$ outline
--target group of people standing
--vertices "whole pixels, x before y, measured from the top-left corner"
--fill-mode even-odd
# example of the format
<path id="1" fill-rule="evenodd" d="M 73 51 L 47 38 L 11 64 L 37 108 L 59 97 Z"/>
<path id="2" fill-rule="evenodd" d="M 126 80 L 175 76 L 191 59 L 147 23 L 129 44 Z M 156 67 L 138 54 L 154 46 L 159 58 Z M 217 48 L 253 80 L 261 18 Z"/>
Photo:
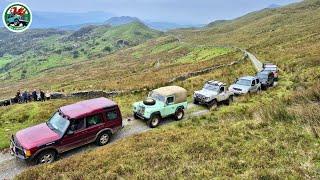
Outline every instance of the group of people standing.
<path id="1" fill-rule="evenodd" d="M 19 89 L 17 92 L 14 100 L 16 104 L 17 103 L 27 103 L 31 101 L 43 101 L 50 100 L 51 96 L 50 92 L 48 90 L 46 93 L 40 89 L 38 92 L 35 88 L 31 93 L 27 91 L 21 92 Z"/>

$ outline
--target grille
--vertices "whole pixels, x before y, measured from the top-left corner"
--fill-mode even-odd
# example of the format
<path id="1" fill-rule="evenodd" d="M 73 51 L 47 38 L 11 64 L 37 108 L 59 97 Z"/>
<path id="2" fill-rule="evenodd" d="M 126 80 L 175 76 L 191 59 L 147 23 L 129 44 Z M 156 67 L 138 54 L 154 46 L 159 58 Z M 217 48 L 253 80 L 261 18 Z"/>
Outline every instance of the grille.
<path id="1" fill-rule="evenodd" d="M 199 99 L 206 99 L 206 97 L 205 96 L 200 94 L 196 94 L 196 97 Z"/>
<path id="2" fill-rule="evenodd" d="M 12 139 L 13 146 L 14 150 L 17 155 L 25 156 L 25 154 L 21 145 L 18 140 L 17 140 L 15 136 L 13 136 Z"/>
<path id="3" fill-rule="evenodd" d="M 243 91 L 241 89 L 237 88 L 232 88 L 237 91 Z"/>
<path id="4" fill-rule="evenodd" d="M 138 111 L 138 113 L 143 114 L 144 114 L 145 110 L 145 107 L 143 106 L 141 106 Z"/>

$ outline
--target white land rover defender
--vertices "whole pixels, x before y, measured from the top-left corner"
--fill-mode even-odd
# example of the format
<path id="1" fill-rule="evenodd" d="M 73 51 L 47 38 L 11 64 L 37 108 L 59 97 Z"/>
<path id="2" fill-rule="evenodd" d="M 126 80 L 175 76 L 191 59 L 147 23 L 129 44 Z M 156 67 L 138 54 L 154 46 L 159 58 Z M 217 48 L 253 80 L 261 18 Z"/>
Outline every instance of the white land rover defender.
<path id="1" fill-rule="evenodd" d="M 194 100 L 194 104 L 203 104 L 207 106 L 208 106 L 209 109 L 214 108 L 216 108 L 219 103 L 224 103 L 228 105 L 233 101 L 233 99 L 234 93 L 229 91 L 228 90 L 226 84 L 218 81 L 207 81 L 202 90 L 196 91 L 195 90 L 193 98 Z"/>

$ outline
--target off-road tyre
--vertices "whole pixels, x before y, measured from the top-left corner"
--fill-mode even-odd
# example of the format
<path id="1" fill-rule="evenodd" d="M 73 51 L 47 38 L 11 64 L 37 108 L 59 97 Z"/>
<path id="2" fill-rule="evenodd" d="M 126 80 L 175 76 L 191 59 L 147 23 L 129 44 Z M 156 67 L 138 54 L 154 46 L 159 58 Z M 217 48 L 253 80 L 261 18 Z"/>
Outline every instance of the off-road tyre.
<path id="1" fill-rule="evenodd" d="M 151 115 L 150 119 L 147 121 L 147 125 L 151 128 L 156 128 L 158 125 L 159 127 L 159 125 L 161 121 L 161 117 L 160 116 L 156 114 L 157 115 Z"/>
<path id="2" fill-rule="evenodd" d="M 209 109 L 209 110 L 213 110 L 217 109 L 218 105 L 217 99 L 216 101 L 215 99 L 213 100 L 207 104 L 207 105 Z"/>
<path id="3" fill-rule="evenodd" d="M 176 121 L 179 121 L 183 119 L 184 115 L 185 114 L 183 109 L 181 108 L 177 109 L 177 111 L 175 113 L 174 117 Z"/>
<path id="4" fill-rule="evenodd" d="M 139 117 L 135 112 L 134 115 L 134 119 L 141 119 Z"/>
<path id="5" fill-rule="evenodd" d="M 96 144 L 99 146 L 103 146 L 109 143 L 112 135 L 111 134 L 109 131 L 105 131 L 101 133 L 100 133 L 96 140 Z"/>
<path id="6" fill-rule="evenodd" d="M 258 94 L 260 94 L 262 92 L 262 88 L 260 88 L 262 87 L 258 88 L 257 93 Z"/>
<path id="7" fill-rule="evenodd" d="M 233 101 L 233 96 L 229 96 L 229 97 L 225 102 L 225 103 L 228 107 Z"/>
<path id="8" fill-rule="evenodd" d="M 274 87 L 275 81 L 273 81 L 270 86 L 270 87 Z"/>
<path id="9" fill-rule="evenodd" d="M 193 102 L 196 106 L 197 105 L 201 103 L 197 100 L 195 99 L 194 98 Z"/>
<path id="10" fill-rule="evenodd" d="M 153 99 L 149 98 L 143 101 L 144 106 L 145 105 L 147 105 L 150 106 L 155 105 L 156 101 Z"/>
<path id="11" fill-rule="evenodd" d="M 57 157 L 57 153 L 53 150 L 45 150 L 36 156 L 36 160 L 35 163 L 38 164 L 49 164 L 55 161 Z"/>

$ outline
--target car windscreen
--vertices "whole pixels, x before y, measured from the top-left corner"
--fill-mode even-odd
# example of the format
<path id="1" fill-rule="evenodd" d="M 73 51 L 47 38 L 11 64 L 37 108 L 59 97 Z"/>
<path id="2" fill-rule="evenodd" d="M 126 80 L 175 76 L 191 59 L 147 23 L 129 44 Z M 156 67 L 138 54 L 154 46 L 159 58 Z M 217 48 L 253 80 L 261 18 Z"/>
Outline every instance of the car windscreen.
<path id="1" fill-rule="evenodd" d="M 220 87 L 216 85 L 209 84 L 205 84 L 204 89 L 214 91 L 219 91 Z"/>
<path id="2" fill-rule="evenodd" d="M 69 126 L 70 122 L 70 121 L 61 116 L 57 111 L 46 124 L 50 127 L 49 128 L 56 132 L 61 136 L 65 133 Z"/>
<path id="3" fill-rule="evenodd" d="M 239 79 L 236 83 L 236 84 L 241 85 L 247 86 L 251 86 L 251 80 L 243 79 Z"/>
<path id="4" fill-rule="evenodd" d="M 155 92 L 151 92 L 149 95 L 150 98 L 163 102 L 167 101 L 166 100 L 166 97 L 165 97 L 160 94 Z"/>

